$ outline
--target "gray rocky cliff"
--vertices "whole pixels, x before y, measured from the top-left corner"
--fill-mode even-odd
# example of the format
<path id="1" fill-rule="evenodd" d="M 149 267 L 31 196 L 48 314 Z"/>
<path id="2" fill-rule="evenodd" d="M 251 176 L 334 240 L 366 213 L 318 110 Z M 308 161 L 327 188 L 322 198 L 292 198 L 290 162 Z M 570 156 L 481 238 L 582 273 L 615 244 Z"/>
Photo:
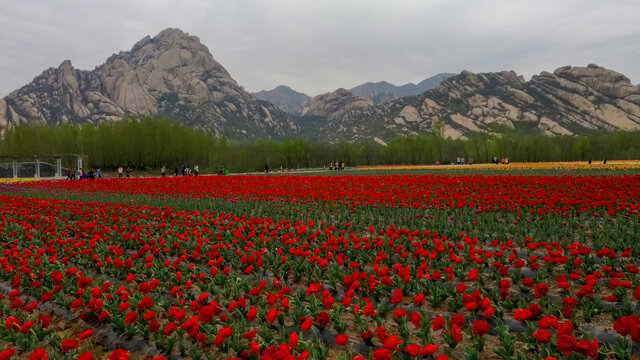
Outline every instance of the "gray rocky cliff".
<path id="1" fill-rule="evenodd" d="M 269 103 L 255 99 L 238 84 L 198 39 L 177 29 L 166 29 L 154 37 L 146 37 L 135 44 L 131 50 L 113 55 L 103 64 L 91 71 L 75 70 L 70 61 L 64 61 L 59 67 L 46 70 L 29 84 L 11 93 L 0 102 L 0 126 L 3 130 L 17 124 L 35 122 L 53 125 L 70 122 L 82 122 L 115 121 L 127 116 L 143 116 L 155 114 L 181 120 L 191 126 L 200 127 L 216 135 L 240 138 L 281 137 L 297 131 L 297 125 L 291 116 Z"/>

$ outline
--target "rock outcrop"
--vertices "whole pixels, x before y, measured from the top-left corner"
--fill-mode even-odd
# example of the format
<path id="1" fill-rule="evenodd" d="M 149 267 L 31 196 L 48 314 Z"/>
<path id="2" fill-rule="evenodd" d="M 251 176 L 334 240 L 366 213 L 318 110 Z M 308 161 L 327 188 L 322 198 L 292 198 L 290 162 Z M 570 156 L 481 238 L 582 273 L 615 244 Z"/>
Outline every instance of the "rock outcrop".
<path id="1" fill-rule="evenodd" d="M 345 89 L 341 88 L 333 92 L 317 96 L 311 99 L 309 103 L 303 108 L 302 115 L 306 116 L 321 117 L 330 120 L 340 119 L 348 115 L 350 112 L 373 106 L 373 101 L 355 95 Z"/>
<path id="2" fill-rule="evenodd" d="M 148 36 L 136 43 L 131 50 L 113 55 L 103 64 L 91 71 L 75 70 L 70 61 L 64 61 L 59 67 L 46 70 L 29 84 L 5 97 L 0 104 L 0 127 L 4 129 L 25 122 L 35 122 L 53 125 L 70 122 L 117 120 L 127 116 L 142 116 L 156 114 L 182 120 L 189 125 L 202 128 L 216 135 L 238 138 L 282 137 L 298 131 L 296 123 L 291 116 L 270 103 L 256 99 L 237 84 L 221 64 L 215 61 L 208 49 L 198 39 L 177 29 L 166 29 L 153 38 Z"/>

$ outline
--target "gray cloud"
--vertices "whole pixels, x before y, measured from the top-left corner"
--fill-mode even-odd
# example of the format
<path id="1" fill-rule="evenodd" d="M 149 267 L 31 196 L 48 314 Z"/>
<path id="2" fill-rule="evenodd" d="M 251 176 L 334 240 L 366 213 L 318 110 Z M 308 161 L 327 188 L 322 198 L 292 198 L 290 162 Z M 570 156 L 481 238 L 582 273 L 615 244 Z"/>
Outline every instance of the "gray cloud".
<path id="1" fill-rule="evenodd" d="M 364 82 L 385 80 L 398 84 L 416 82 L 439 72 L 514 70 L 527 78 L 542 71 L 552 71 L 559 66 L 595 63 L 623 73 L 634 82 L 639 82 L 640 34 L 640 2 L 633 0 L 551 0 L 473 1 L 451 0 L 349 0 L 239 0 L 233 1 L 213 0 L 75 1 L 49 0 L 18 1 L 0 0 L 0 50 L 0 97 L 26 84 L 48 67 L 57 66 L 65 59 L 71 59 L 76 68 L 90 69 L 104 62 L 112 53 L 127 50 L 142 37 L 155 34 L 168 27 L 176 27 L 197 36 L 240 84 L 250 91 L 270 89 L 282 83 L 314 96 L 341 87 L 349 88 Z"/>

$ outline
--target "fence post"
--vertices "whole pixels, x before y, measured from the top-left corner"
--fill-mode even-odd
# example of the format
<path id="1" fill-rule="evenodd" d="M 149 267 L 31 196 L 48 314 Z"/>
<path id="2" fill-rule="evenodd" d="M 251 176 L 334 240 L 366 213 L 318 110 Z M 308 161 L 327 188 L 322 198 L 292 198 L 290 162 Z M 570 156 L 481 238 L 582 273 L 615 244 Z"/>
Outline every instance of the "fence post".
<path id="1" fill-rule="evenodd" d="M 37 157 L 34 158 L 35 168 L 35 173 L 34 177 L 36 178 L 40 178 L 40 169 L 39 158 Z"/>
<path id="2" fill-rule="evenodd" d="M 62 177 L 62 163 L 61 158 L 56 158 L 56 176 L 58 177 Z"/>

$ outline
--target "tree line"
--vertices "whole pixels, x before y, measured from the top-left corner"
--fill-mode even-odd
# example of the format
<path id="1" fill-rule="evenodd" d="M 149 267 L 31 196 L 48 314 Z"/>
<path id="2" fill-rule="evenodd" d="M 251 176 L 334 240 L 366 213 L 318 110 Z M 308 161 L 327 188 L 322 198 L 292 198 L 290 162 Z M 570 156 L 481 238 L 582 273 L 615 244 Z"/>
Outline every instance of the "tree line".
<path id="1" fill-rule="evenodd" d="M 2 154 L 30 154 L 75 153 L 86 155 L 84 166 L 109 170 L 122 166 L 127 166 L 140 170 L 155 171 L 164 165 L 170 170 L 176 167 L 199 165 L 202 172 L 211 172 L 223 167 L 235 172 L 262 171 L 267 163 L 270 169 L 320 167 L 336 161 L 343 162 L 347 165 L 416 164 L 450 163 L 461 157 L 478 162 L 490 162 L 492 157 L 507 157 L 512 161 L 525 162 L 619 159 L 640 159 L 640 131 L 568 136 L 552 136 L 520 134 L 510 129 L 503 129 L 498 133 L 472 133 L 462 140 L 427 134 L 396 138 L 385 144 L 374 142 L 349 142 L 327 143 L 296 139 L 237 142 L 222 138 L 214 138 L 204 131 L 188 127 L 180 122 L 154 117 L 140 119 L 131 118 L 116 122 L 102 122 L 95 126 L 89 123 L 53 126 L 39 125 L 21 125 L 9 129 L 0 144 Z"/>

